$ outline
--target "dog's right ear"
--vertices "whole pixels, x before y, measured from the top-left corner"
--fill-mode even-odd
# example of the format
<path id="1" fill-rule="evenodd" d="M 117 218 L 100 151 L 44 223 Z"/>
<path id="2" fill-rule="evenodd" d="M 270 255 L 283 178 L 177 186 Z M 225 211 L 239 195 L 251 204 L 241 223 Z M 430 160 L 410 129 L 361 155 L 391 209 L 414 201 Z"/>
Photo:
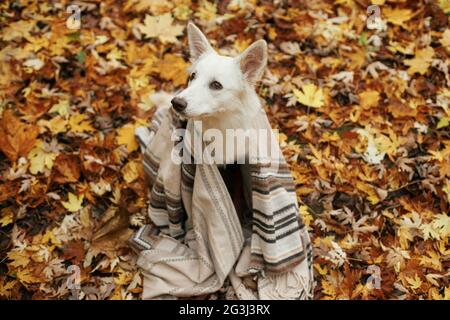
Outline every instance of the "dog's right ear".
<path id="1" fill-rule="evenodd" d="M 206 37 L 200 30 L 197 26 L 190 22 L 189 21 L 187 28 L 189 48 L 190 50 L 190 57 L 192 61 L 196 60 L 203 54 L 208 51 L 213 50 Z"/>

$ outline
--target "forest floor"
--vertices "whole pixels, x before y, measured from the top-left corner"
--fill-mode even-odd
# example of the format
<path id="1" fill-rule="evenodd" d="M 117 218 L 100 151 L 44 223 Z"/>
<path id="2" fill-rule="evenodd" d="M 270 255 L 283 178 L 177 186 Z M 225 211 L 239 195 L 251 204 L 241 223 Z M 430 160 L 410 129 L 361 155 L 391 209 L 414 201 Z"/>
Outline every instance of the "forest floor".
<path id="1" fill-rule="evenodd" d="M 281 132 L 280 143 L 295 178 L 301 214 L 310 231 L 314 245 L 315 299 L 450 299 L 450 217 L 450 148 L 449 1 L 365 0 L 271 1 L 257 0 L 195 1 L 186 0 L 59 1 L 6 0 L 0 7 L 0 299 L 65 299 L 74 295 L 71 285 L 80 277 L 82 299 L 139 299 L 142 291 L 142 276 L 135 266 L 135 256 L 125 242 L 137 228 L 147 222 L 147 195 L 139 148 L 133 136 L 134 128 L 148 122 L 156 108 L 148 98 L 153 92 L 178 90 L 186 84 L 189 59 L 186 31 L 187 21 L 196 22 L 221 54 L 236 55 L 257 39 L 265 39 L 269 45 L 268 67 L 257 89 L 274 128 Z M 81 21 L 73 20 L 77 7 L 81 9 Z"/>

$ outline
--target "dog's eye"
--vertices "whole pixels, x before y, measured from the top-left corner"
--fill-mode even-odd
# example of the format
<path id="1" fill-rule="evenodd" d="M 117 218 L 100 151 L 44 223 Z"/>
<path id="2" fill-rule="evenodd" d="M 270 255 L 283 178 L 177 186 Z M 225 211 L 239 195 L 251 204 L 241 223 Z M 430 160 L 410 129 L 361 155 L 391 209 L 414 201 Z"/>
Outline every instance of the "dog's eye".
<path id="1" fill-rule="evenodd" d="M 215 90 L 219 90 L 223 88 L 221 83 L 217 81 L 212 81 L 209 85 L 210 89 Z"/>
<path id="2" fill-rule="evenodd" d="M 193 81 L 195 79 L 196 75 L 196 73 L 194 72 L 190 74 L 189 78 L 189 82 Z"/>

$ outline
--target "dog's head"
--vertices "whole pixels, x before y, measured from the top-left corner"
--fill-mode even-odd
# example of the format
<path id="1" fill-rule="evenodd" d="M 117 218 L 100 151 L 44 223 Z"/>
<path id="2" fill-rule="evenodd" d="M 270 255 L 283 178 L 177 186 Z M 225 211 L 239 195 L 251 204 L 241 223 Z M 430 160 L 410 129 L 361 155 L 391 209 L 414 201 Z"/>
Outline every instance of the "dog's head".
<path id="1" fill-rule="evenodd" d="M 221 113 L 238 111 L 245 106 L 242 98 L 250 91 L 254 91 L 252 86 L 259 80 L 263 73 L 267 60 L 267 43 L 263 40 L 259 40 L 254 43 L 238 56 L 233 58 L 219 55 L 211 46 L 203 33 L 194 25 L 194 24 L 188 23 L 188 39 L 192 65 L 189 70 L 190 74 L 188 86 L 174 97 L 171 103 L 176 112 L 187 118 L 201 119 L 210 116 L 220 116 Z"/>

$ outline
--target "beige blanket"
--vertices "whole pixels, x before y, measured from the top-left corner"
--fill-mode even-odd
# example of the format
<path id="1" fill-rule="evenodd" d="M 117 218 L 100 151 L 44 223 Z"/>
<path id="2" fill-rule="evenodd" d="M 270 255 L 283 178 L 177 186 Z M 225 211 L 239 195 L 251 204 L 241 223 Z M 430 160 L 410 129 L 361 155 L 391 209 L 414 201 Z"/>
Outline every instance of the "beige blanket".
<path id="1" fill-rule="evenodd" d="M 307 231 L 299 216 L 295 190 L 288 167 L 280 152 L 276 158 L 277 166 L 272 170 L 261 164 L 242 165 L 241 170 L 247 193 L 251 199 L 250 225 L 248 229 L 242 225 L 235 207 L 217 166 L 205 164 L 177 164 L 171 159 L 174 142 L 170 139 L 175 129 L 185 127 L 189 130 L 193 130 L 192 122 L 183 122 L 168 109 L 159 109 L 152 119 L 144 149 L 144 167 L 150 182 L 150 196 L 149 215 L 152 223 L 141 228 L 129 242 L 139 252 L 138 265 L 142 270 L 144 277 L 143 299 L 189 297 L 212 293 L 220 289 L 228 276 L 238 299 L 312 299 L 313 283 L 311 245 Z M 264 114 L 263 124 L 270 130 L 270 126 Z M 245 279 L 252 279 L 256 285 L 251 287 Z"/>

